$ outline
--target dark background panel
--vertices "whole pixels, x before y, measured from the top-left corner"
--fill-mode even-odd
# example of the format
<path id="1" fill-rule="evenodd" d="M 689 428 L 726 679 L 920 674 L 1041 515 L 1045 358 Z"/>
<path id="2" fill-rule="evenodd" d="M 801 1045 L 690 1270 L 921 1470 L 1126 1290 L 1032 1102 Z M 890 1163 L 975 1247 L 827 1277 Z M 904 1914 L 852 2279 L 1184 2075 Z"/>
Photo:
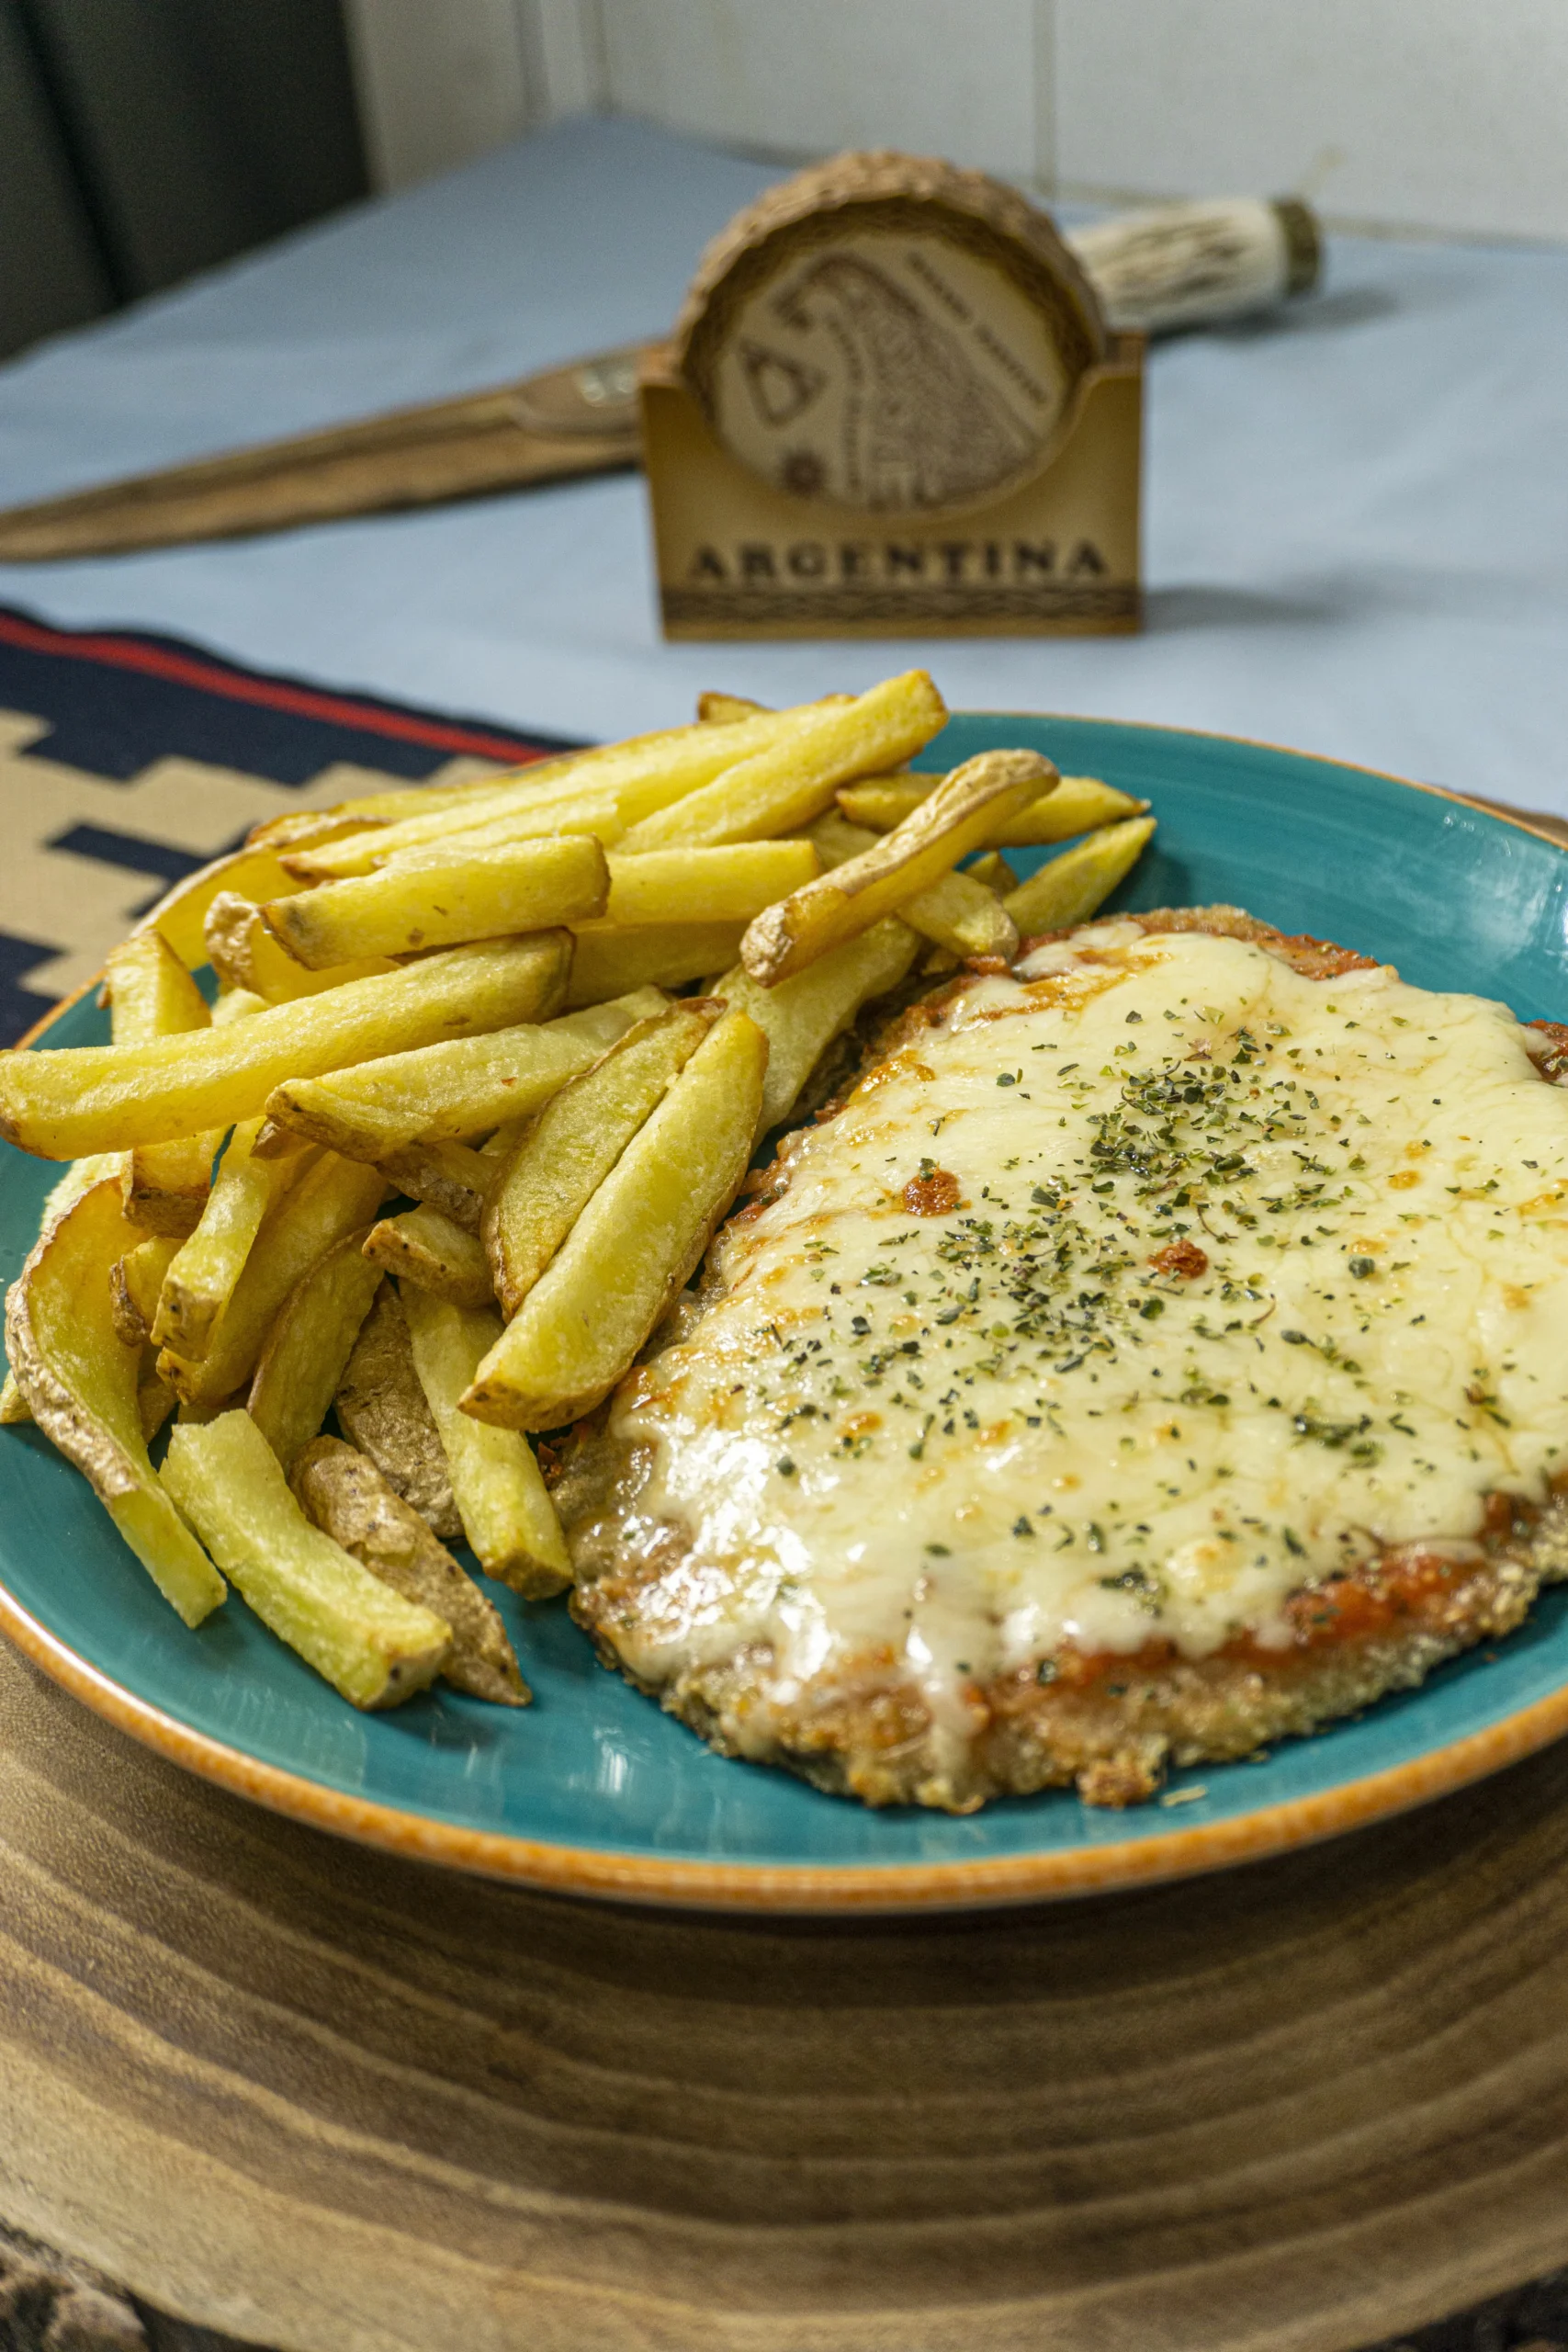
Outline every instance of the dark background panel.
<path id="1" fill-rule="evenodd" d="M 114 297 L 92 221 L 86 211 L 15 0 L 0 0 L 0 354 L 18 348 L 50 332 L 80 323 L 107 308 Z"/>
<path id="2" fill-rule="evenodd" d="M 0 352 L 15 352 L 38 336 L 172 284 L 355 199 L 368 187 L 344 31 L 337 0 L 0 0 Z"/>

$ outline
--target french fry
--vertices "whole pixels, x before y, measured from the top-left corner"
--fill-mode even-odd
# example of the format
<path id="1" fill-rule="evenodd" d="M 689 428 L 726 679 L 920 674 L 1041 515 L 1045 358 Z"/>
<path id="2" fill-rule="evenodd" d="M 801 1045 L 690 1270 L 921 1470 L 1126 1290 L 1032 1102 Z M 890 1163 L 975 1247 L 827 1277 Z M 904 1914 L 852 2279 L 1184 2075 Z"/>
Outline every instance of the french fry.
<path id="1" fill-rule="evenodd" d="M 222 1138 L 222 1129 L 215 1127 L 177 1140 L 136 1148 L 130 1154 L 121 1184 L 127 1216 L 143 1231 L 179 1239 L 194 1231 L 209 1195 L 212 1162 Z"/>
<path id="2" fill-rule="evenodd" d="M 142 1046 L 7 1052 L 0 1057 L 0 1135 L 44 1158 L 67 1159 L 113 1144 L 121 1148 L 156 1143 L 254 1116 L 286 1080 L 320 1074 L 366 1058 L 498 1028 L 529 1018 L 558 986 L 568 947 L 567 934 L 552 933 L 446 950 L 385 976 L 361 980 L 300 1001 L 271 1008 L 222 1030 L 156 1038 Z"/>
<path id="3" fill-rule="evenodd" d="M 521 1025 L 369 1061 L 327 1078 L 287 1082 L 267 1098 L 268 1116 L 281 1126 L 354 1158 L 385 1159 L 416 1141 L 437 1141 L 482 1133 L 506 1120 L 529 1114 L 597 1057 L 598 1044 L 565 1023 Z"/>
<path id="4" fill-rule="evenodd" d="M 108 1270 L 142 1238 L 125 1219 L 113 1177 L 93 1186 L 46 1230 L 8 1294 L 6 1331 L 8 1360 L 37 1424 L 88 1479 L 125 1541 L 185 1623 L 196 1626 L 226 1598 L 223 1581 L 167 1498 L 148 1459 L 139 1404 L 141 1351 L 123 1345 L 113 1328 Z"/>
<path id="5" fill-rule="evenodd" d="M 898 909 L 902 921 L 956 958 L 983 955 L 1011 956 L 1018 944 L 1017 930 L 999 904 L 996 893 L 973 874 L 953 870 L 905 900 Z M 831 872 L 878 845 L 879 837 L 869 830 L 851 824 L 835 810 L 828 811 L 808 829 L 807 838 L 816 845 L 825 868 Z"/>
<path id="6" fill-rule="evenodd" d="M 324 1436 L 307 1444 L 294 1464 L 290 1484 L 308 1519 L 381 1581 L 448 1623 L 453 1642 L 441 1668 L 441 1678 L 456 1688 L 492 1702 L 522 1706 L 532 1699 L 499 1613 L 417 1514 L 389 1485 L 367 1457 L 338 1440 Z"/>
<path id="7" fill-rule="evenodd" d="M 1092 777 L 1065 775 L 1052 791 L 1032 802 L 998 828 L 987 846 L 1017 847 L 1053 843 L 1141 813 L 1148 805 Z M 842 787 L 836 797 L 842 814 L 853 822 L 879 832 L 890 831 L 924 800 L 941 779 L 933 775 L 872 779 Z"/>
<path id="8" fill-rule="evenodd" d="M 897 986 L 907 977 L 921 940 L 899 917 L 887 917 L 851 941 L 829 950 L 800 974 L 773 987 L 763 987 L 739 966 L 712 983 L 712 994 L 749 1015 L 768 1038 L 769 1053 L 755 1141 L 787 1116 L 827 1048 L 869 1001 Z"/>
<path id="9" fill-rule="evenodd" d="M 220 892 L 231 892 L 257 902 L 279 897 L 301 886 L 285 870 L 273 848 L 264 844 L 231 851 L 175 884 L 140 922 L 137 932 L 157 931 L 182 963 L 194 971 L 209 959 L 203 929 L 209 907 Z"/>
<path id="10" fill-rule="evenodd" d="M 618 843 L 625 854 L 687 845 L 711 845 L 768 838 L 799 830 L 831 804 L 835 788 L 857 776 L 896 766 L 929 742 L 947 719 L 946 708 L 926 672 L 916 670 L 885 682 L 846 705 L 820 706 L 794 714 L 794 726 L 775 742 L 731 766 L 715 781 L 629 829 Z"/>
<path id="11" fill-rule="evenodd" d="M 637 1022 L 649 1018 L 667 1008 L 671 1000 L 663 989 L 654 984 L 640 984 L 625 992 L 577 1009 L 548 1024 L 553 1032 L 576 1036 L 601 1051 Z"/>
<path id="12" fill-rule="evenodd" d="M 489 1260 L 479 1238 L 434 1207 L 423 1204 L 376 1224 L 364 1244 L 364 1255 L 383 1271 L 462 1306 L 480 1306 L 492 1304 L 494 1295 Z"/>
<path id="13" fill-rule="evenodd" d="M 155 1351 L 143 1351 L 138 1377 L 137 1398 L 138 1418 L 144 1443 L 149 1447 L 177 1403 L 175 1393 L 155 1371 Z"/>
<path id="14" fill-rule="evenodd" d="M 1020 877 L 1000 851 L 992 849 L 975 858 L 961 878 L 966 878 L 998 895 L 1018 888 Z"/>
<path id="15" fill-rule="evenodd" d="M 721 724 L 762 713 L 767 707 L 748 697 L 734 695 L 720 691 L 705 690 L 698 695 L 696 707 L 698 722 L 705 724 Z"/>
<path id="16" fill-rule="evenodd" d="M 286 854 L 289 872 L 303 882 L 325 882 L 367 873 L 408 851 L 439 840 L 476 847 L 565 831 L 592 832 L 609 845 L 636 823 L 710 783 L 718 775 L 762 750 L 788 741 L 815 706 L 803 710 L 761 713 L 733 725 L 696 726 L 600 748 L 578 756 L 569 774 L 534 786 L 525 777 L 483 811 L 479 808 L 439 809 L 353 838 Z"/>
<path id="17" fill-rule="evenodd" d="M 260 1121 L 253 1120 L 233 1128 L 197 1227 L 168 1262 L 151 1329 L 154 1341 L 192 1361 L 206 1355 L 213 1329 L 237 1283 L 261 1224 L 269 1208 L 316 1158 L 311 1148 L 264 1161 L 252 1157 Z"/>
<path id="18" fill-rule="evenodd" d="M 161 1289 L 169 1264 L 180 1244 L 171 1237 L 151 1237 L 138 1243 L 110 1269 L 111 1319 L 122 1345 L 141 1350 L 150 1340 Z"/>
<path id="19" fill-rule="evenodd" d="M 1133 867 L 1156 828 L 1154 818 L 1142 817 L 1101 829 L 1042 866 L 1002 901 L 1024 937 L 1076 925 L 1090 917 Z"/>
<path id="20" fill-rule="evenodd" d="M 363 1256 L 368 1227 L 344 1235 L 296 1284 L 280 1308 L 257 1362 L 246 1408 L 288 1472 L 299 1451 L 320 1431 L 381 1281 L 380 1271 Z"/>
<path id="21" fill-rule="evenodd" d="M 156 930 L 138 932 L 118 944 L 106 960 L 103 996 L 111 1012 L 111 1033 L 116 1046 L 133 1046 L 162 1037 L 206 1029 L 209 1023 L 209 1007 L 187 970 Z"/>
<path id="22" fill-rule="evenodd" d="M 554 1428 L 592 1409 L 623 1374 L 694 1269 L 744 1174 L 761 1106 L 769 1041 L 746 1013 L 732 1010 L 714 1027 L 589 1201 L 560 1250 L 475 1373 L 462 1401 L 463 1415 L 514 1430 Z"/>
<path id="23" fill-rule="evenodd" d="M 509 767 L 495 767 L 448 784 L 397 786 L 350 797 L 325 810 L 289 811 L 252 827 L 246 845 L 290 846 L 307 840 L 392 822 L 437 810 L 482 807 L 487 800 L 497 799 L 525 785 L 532 786 L 559 779 L 583 754 L 571 752 Z"/>
<path id="24" fill-rule="evenodd" d="M 224 1027 L 233 1021 L 245 1018 L 266 1008 L 268 1001 L 265 996 L 245 989 L 232 988 L 220 990 L 211 1008 L 211 1025 L 215 1028 Z"/>
<path id="25" fill-rule="evenodd" d="M 267 1003 L 283 1002 L 397 968 L 385 955 L 361 956 L 324 971 L 310 970 L 293 956 L 265 923 L 261 907 L 231 892 L 220 892 L 213 900 L 205 918 L 204 935 L 212 967 L 231 988 L 247 989 Z"/>
<path id="26" fill-rule="evenodd" d="M 210 1405 L 231 1396 L 252 1374 L 277 1313 L 297 1283 L 337 1240 L 373 1221 L 387 1188 L 379 1170 L 325 1153 L 285 1192 L 266 1214 L 201 1359 L 190 1360 L 165 1346 L 158 1368 L 183 1400 L 194 1405 Z"/>
<path id="27" fill-rule="evenodd" d="M 975 848 L 998 817 L 1038 794 L 1052 771 L 1040 754 L 1028 752 L 991 752 L 962 764 L 894 831 L 755 919 L 741 944 L 741 960 L 753 977 L 771 986 L 798 971 L 824 952 L 903 906 L 949 874 L 953 864 Z"/>
<path id="28" fill-rule="evenodd" d="M 356 831 L 380 826 L 417 806 L 418 786 L 379 796 L 389 801 L 395 798 L 402 803 L 401 808 L 385 813 L 350 814 L 345 808 L 288 811 L 253 826 L 244 837 L 246 848 L 265 848 L 277 854 L 301 846 L 341 838 Z"/>
<path id="29" fill-rule="evenodd" d="M 468 1542 L 485 1571 L 531 1600 L 546 1598 L 569 1585 L 571 1572 L 565 1539 L 531 1447 L 514 1429 L 486 1427 L 458 1408 L 479 1364 L 501 1336 L 501 1319 L 492 1309 L 464 1309 L 412 1286 L 401 1293 L 415 1366 L 447 1458 L 454 1495 Z"/>
<path id="30" fill-rule="evenodd" d="M 610 856 L 608 902 L 601 919 L 573 923 L 578 933 L 654 925 L 746 922 L 767 906 L 816 876 L 822 865 L 808 838 Z"/>
<path id="31" fill-rule="evenodd" d="M 107 959 L 104 992 L 110 1005 L 113 1046 L 137 1046 L 161 1037 L 186 1035 L 209 1028 L 209 1007 L 187 970 L 157 931 L 144 931 L 121 943 Z M 122 1198 L 127 1216 L 136 1225 L 157 1233 L 183 1236 L 193 1228 L 209 1190 L 211 1164 L 220 1140 L 220 1132 L 209 1132 L 127 1152 L 121 1166 Z"/>
<path id="32" fill-rule="evenodd" d="M 414 1367 L 407 1321 L 395 1285 L 384 1281 L 350 1357 L 334 1402 L 338 1421 L 353 1442 L 372 1460 L 383 1476 L 443 1541 L 462 1540 L 463 1530 L 453 1496 L 450 1472 L 437 1429 Z"/>
<path id="33" fill-rule="evenodd" d="M 366 1710 L 395 1705 L 426 1685 L 443 1667 L 453 1643 L 450 1625 L 429 1610 L 390 1589 L 306 1520 L 265 1438 L 246 1413 L 234 1409 L 204 1425 L 182 1423 L 172 1433 L 161 1476 L 166 1492 L 262 1621 L 355 1706 Z"/>
<path id="34" fill-rule="evenodd" d="M 113 1151 L 80 1159 L 69 1165 L 48 1193 L 39 1218 L 38 1238 L 40 1241 L 83 1194 L 96 1184 L 111 1178 L 119 1182 L 125 1156 Z M 31 1413 L 14 1374 L 8 1370 L 0 1387 L 0 1426 L 24 1425 L 32 1419 Z"/>
<path id="35" fill-rule="evenodd" d="M 566 1087 L 525 1129 L 491 1184 L 480 1230 L 502 1314 L 513 1316 L 571 1229 L 580 1214 L 706 1035 L 723 1008 L 709 1000 L 676 1005 L 662 1015 L 626 1033 L 592 1069 Z"/>
<path id="36" fill-rule="evenodd" d="M 268 926 L 299 963 L 316 971 L 368 956 L 391 956 L 564 924 L 604 913 L 610 887 L 604 854 L 596 839 L 568 833 L 558 839 L 527 841 L 464 854 L 434 848 L 396 860 L 377 872 L 273 901 L 264 910 Z"/>
<path id="37" fill-rule="evenodd" d="M 495 1170 L 479 1151 L 459 1143 L 441 1140 L 411 1144 L 378 1163 L 392 1188 L 437 1211 L 469 1234 L 479 1235 L 484 1201 Z"/>
<path id="38" fill-rule="evenodd" d="M 593 930 L 577 934 L 566 1001 L 570 1008 L 586 1007 L 641 986 L 677 987 L 727 967 L 735 958 L 744 927 L 740 922 L 702 923 L 648 925 L 629 931 Z"/>

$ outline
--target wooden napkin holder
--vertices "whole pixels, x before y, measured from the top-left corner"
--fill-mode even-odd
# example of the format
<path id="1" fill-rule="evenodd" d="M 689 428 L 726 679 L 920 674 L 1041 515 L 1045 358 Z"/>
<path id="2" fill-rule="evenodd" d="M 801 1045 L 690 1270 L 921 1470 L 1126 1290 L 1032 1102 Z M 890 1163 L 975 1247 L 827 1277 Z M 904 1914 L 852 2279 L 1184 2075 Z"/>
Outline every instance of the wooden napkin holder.
<path id="1" fill-rule="evenodd" d="M 1139 628 L 1143 337 L 1108 332 L 1092 288 L 1045 216 L 999 183 L 907 156 L 843 156 L 786 182 L 738 218 L 704 256 L 672 341 L 643 354 L 638 390 L 664 635 L 682 639 L 1128 633 Z"/>

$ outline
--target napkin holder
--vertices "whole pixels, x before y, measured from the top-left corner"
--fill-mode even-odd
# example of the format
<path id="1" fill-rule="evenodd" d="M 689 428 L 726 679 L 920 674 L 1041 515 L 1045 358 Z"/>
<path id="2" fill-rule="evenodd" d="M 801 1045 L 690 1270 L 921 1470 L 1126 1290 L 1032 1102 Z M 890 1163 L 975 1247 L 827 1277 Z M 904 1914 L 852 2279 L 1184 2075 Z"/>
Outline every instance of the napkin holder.
<path id="1" fill-rule="evenodd" d="M 641 427 L 664 636 L 680 639 L 1110 634 L 1139 628 L 1143 336 L 1109 332 L 1092 288 L 1045 216 L 995 181 L 906 156 L 844 156 L 785 183 L 739 217 L 705 255 L 673 339 L 643 354 L 638 376 Z"/>

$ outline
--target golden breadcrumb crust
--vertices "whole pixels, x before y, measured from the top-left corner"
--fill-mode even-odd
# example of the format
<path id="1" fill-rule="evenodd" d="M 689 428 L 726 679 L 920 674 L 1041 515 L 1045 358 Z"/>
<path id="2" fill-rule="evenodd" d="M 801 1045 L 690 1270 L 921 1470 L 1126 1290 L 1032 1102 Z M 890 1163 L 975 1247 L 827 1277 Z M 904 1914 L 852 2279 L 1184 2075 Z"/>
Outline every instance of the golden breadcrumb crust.
<path id="1" fill-rule="evenodd" d="M 1134 1654 L 1086 1654 L 1067 1646 L 1017 1671 L 969 1686 L 971 1736 L 960 1765 L 935 1766 L 927 1704 L 889 1652 L 868 1654 L 818 1675 L 787 1708 L 770 1695 L 772 1653 L 748 1645 L 716 1664 L 683 1667 L 654 1687 L 628 1668 L 622 1638 L 671 1615 L 669 1589 L 691 1566 L 686 1535 L 671 1524 L 651 1541 L 640 1512 L 635 1549 L 623 1536 L 652 1467 L 651 1453 L 609 1436 L 605 1409 L 572 1434 L 556 1491 L 577 1576 L 571 1608 L 604 1658 L 722 1752 L 782 1765 L 824 1789 L 876 1805 L 914 1803 L 968 1812 L 992 1797 L 1074 1784 L 1088 1804 L 1121 1807 L 1150 1797 L 1169 1766 L 1243 1758 L 1283 1736 L 1306 1734 L 1395 1690 L 1416 1687 L 1441 1661 L 1518 1626 L 1544 1584 L 1568 1578 L 1568 1491 L 1554 1493 L 1541 1509 L 1495 1494 L 1475 1546 L 1406 1546 L 1299 1589 L 1287 1605 L 1291 1645 L 1266 1649 L 1243 1635 L 1200 1661 L 1158 1640 Z M 1369 967 L 1374 959 L 1308 936 L 1288 937 L 1233 907 L 1158 910 L 1131 917 L 1145 932 L 1201 932 L 1254 942 L 1314 980 Z M 1568 1080 L 1568 1030 L 1545 1023 L 1544 1078 Z M 886 1052 L 942 1005 L 945 989 L 902 1013 L 878 1042 Z M 788 1185 L 787 1143 L 750 1212 Z M 700 1295 L 681 1336 L 701 1322 Z"/>

